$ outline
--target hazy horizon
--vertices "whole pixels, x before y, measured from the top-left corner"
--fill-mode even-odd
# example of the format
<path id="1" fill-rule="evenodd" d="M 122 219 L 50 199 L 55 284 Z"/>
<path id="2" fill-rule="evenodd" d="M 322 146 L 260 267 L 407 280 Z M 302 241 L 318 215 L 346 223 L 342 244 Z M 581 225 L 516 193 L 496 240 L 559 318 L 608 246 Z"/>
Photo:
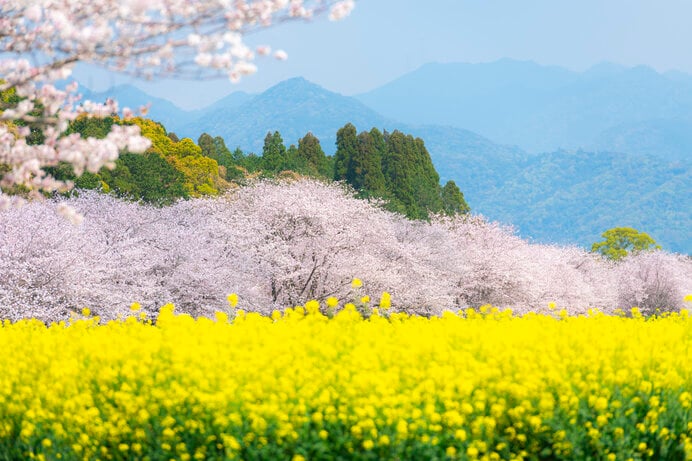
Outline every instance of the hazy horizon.
<path id="1" fill-rule="evenodd" d="M 609 61 L 603 61 L 595 63 L 583 69 L 571 69 L 565 66 L 540 63 L 532 60 L 523 60 L 504 57 L 492 61 L 472 62 L 453 61 L 447 62 L 427 62 L 410 71 L 401 74 L 381 84 L 357 93 L 346 93 L 317 82 L 303 75 L 293 75 L 280 80 L 272 81 L 267 86 L 253 90 L 227 83 L 230 90 L 224 93 L 210 93 L 210 97 L 185 103 L 186 95 L 176 91 L 168 92 L 157 90 L 156 84 L 131 77 L 115 76 L 111 78 L 97 78 L 102 71 L 91 69 L 74 73 L 72 77 L 77 79 L 81 85 L 96 93 L 103 92 L 115 87 L 129 85 L 137 88 L 151 96 L 169 101 L 179 108 L 188 111 L 202 109 L 235 92 L 243 92 L 253 95 L 257 95 L 289 79 L 302 78 L 329 91 L 346 96 L 358 96 L 386 85 L 404 76 L 415 72 L 428 65 L 487 65 L 494 64 L 504 61 L 510 61 L 535 64 L 540 67 L 564 69 L 576 73 L 585 73 L 598 66 L 609 65 L 630 69 L 641 67 L 648 68 L 663 76 L 670 73 L 680 73 L 692 77 L 692 72 L 688 72 L 677 69 L 671 69 L 664 71 L 660 71 L 647 64 L 626 65 Z M 169 80 L 166 85 L 185 87 L 189 85 L 195 86 L 199 83 L 179 80 Z"/>
<path id="2" fill-rule="evenodd" d="M 687 20 L 692 14 L 692 2 L 669 0 L 655 3 L 642 0 L 589 0 L 571 3 L 536 0 L 513 2 L 509 0 L 437 0 L 434 5 L 411 1 L 381 0 L 359 0 L 351 16 L 334 24 L 322 17 L 307 23 L 287 23 L 247 36 L 250 45 L 265 44 L 288 51 L 289 58 L 286 62 L 258 59 L 259 72 L 234 85 L 224 79 L 201 82 L 170 80 L 147 82 L 91 68 L 79 67 L 74 76 L 91 89 L 101 91 L 118 84 L 130 83 L 157 97 L 165 96 L 181 108 L 190 109 L 202 107 L 234 91 L 260 92 L 287 78 L 301 76 L 330 90 L 346 95 L 359 94 L 373 89 L 431 62 L 457 62 L 480 63 L 506 58 L 582 71 L 604 61 L 627 66 L 646 65 L 662 73 L 672 70 L 692 74 L 692 58 L 687 45 L 692 42 L 692 33 Z"/>

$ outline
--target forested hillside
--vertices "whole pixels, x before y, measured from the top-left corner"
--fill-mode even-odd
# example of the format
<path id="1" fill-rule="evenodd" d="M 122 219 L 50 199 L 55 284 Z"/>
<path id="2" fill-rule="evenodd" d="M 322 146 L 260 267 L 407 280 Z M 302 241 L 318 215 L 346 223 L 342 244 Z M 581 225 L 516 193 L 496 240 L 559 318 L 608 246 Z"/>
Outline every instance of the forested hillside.
<path id="1" fill-rule="evenodd" d="M 692 196 L 692 170 L 689 165 L 646 157 L 608 152 L 561 151 L 528 159 L 515 173 L 504 178 L 495 192 L 477 203 L 477 207 L 485 209 L 494 217 L 505 222 L 512 222 L 523 235 L 531 236 L 539 241 L 551 240 L 560 243 L 567 243 L 571 240 L 565 236 L 579 236 L 579 243 L 585 246 L 595 241 L 603 230 L 619 226 L 626 226 L 643 229 L 670 250 L 684 253 L 692 251 L 692 214 L 689 207 Z"/>
<path id="2" fill-rule="evenodd" d="M 489 218 L 514 225 L 521 235 L 539 242 L 574 243 L 588 247 L 604 229 L 619 226 L 628 226 L 647 230 L 666 250 L 692 254 L 692 214 L 688 211 L 692 205 L 692 165 L 679 162 L 668 162 L 649 156 L 638 156 L 611 152 L 561 151 L 536 156 L 514 155 L 508 150 L 505 162 L 492 162 L 486 157 L 477 157 L 461 153 L 436 156 L 436 167 L 443 172 L 442 179 L 455 178 L 473 209 Z M 435 149 L 435 144 L 430 144 L 430 149 Z"/>

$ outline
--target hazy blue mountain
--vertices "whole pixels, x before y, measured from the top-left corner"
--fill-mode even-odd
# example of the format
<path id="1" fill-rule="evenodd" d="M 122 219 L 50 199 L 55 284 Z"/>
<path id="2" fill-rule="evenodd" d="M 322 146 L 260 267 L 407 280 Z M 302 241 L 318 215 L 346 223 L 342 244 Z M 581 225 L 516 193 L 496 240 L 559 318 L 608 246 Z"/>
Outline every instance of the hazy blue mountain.
<path id="1" fill-rule="evenodd" d="M 492 138 L 501 132 L 497 127 L 505 127 L 517 123 L 517 118 L 523 113 L 536 111 L 548 101 L 549 92 L 557 90 L 567 82 L 574 79 L 574 75 L 568 71 L 555 67 L 542 67 L 532 63 L 507 60 L 489 64 L 474 64 L 458 63 L 440 64 L 434 63 L 428 64 L 381 87 L 357 97 L 361 101 L 384 115 L 409 123 L 450 125 L 471 130 Z"/>
<path id="2" fill-rule="evenodd" d="M 559 151 L 530 157 L 514 173 L 504 178 L 490 194 L 481 194 L 475 209 L 494 219 L 513 224 L 522 235 L 542 242 L 573 243 L 588 247 L 592 243 L 599 240 L 600 233 L 612 227 L 629 226 L 648 232 L 664 249 L 692 254 L 692 165 L 678 162 L 664 162 L 656 158 L 609 152 Z"/>
<path id="3" fill-rule="evenodd" d="M 148 117 L 160 122 L 166 126 L 171 131 L 175 131 L 178 123 L 189 120 L 193 117 L 190 113 L 178 107 L 168 100 L 154 97 L 148 94 L 136 87 L 128 84 L 116 86 L 101 92 L 93 92 L 89 91 L 85 92 L 84 97 L 96 102 L 103 102 L 109 98 L 113 98 L 117 100 L 120 108 L 128 107 L 136 112 L 141 106 L 149 105 Z"/>
<path id="4" fill-rule="evenodd" d="M 504 59 L 496 62 L 480 64 L 428 64 L 383 86 L 356 97 L 361 101 L 384 115 L 409 123 L 429 123 L 450 125 L 471 130 L 502 144 L 517 145 L 531 152 L 553 151 L 561 148 L 574 149 L 581 148 L 617 150 L 620 140 L 629 136 L 633 125 L 656 125 L 658 132 L 677 131 L 676 125 L 692 122 L 692 77 L 678 72 L 659 73 L 645 66 L 629 68 L 608 63 L 600 64 L 580 73 L 560 68 Z M 667 158 L 689 158 L 688 145 L 692 144 L 692 130 L 678 138 L 680 142 L 654 143 L 655 135 L 649 135 L 648 153 Z M 671 129 L 660 125 L 662 121 L 670 122 Z"/>
<path id="5" fill-rule="evenodd" d="M 615 126 L 600 133 L 594 141 L 593 146 L 599 150 L 607 150 L 642 155 L 652 155 L 666 159 L 691 162 L 692 158 L 692 121 L 676 119 L 655 119 L 638 122 L 634 122 Z"/>
<path id="6" fill-rule="evenodd" d="M 463 192 L 467 201 L 474 211 L 486 214 L 484 210 L 480 210 L 477 205 L 492 199 L 498 189 L 506 178 L 515 174 L 527 162 L 528 156 L 524 151 L 515 147 L 501 146 L 473 132 L 457 128 L 431 125 L 432 126 L 400 126 L 403 131 L 423 139 L 443 183 L 449 180 L 454 180 Z"/>
<path id="7" fill-rule="evenodd" d="M 196 119 L 198 119 L 220 110 L 229 110 L 238 108 L 248 101 L 252 99 L 255 95 L 242 91 L 236 91 L 224 97 L 212 104 L 202 109 L 193 112 Z"/>
<path id="8" fill-rule="evenodd" d="M 203 127 L 211 134 L 224 136 L 228 145 L 260 152 L 266 131 L 280 130 L 287 145 L 311 130 L 321 141 L 326 152 L 333 153 L 335 132 L 349 120 L 361 131 L 375 126 L 390 131 L 397 129 L 420 137 L 424 140 L 442 180 L 453 179 L 460 186 L 473 210 L 492 219 L 514 224 L 523 236 L 545 242 L 572 243 L 588 246 L 599 238 L 600 233 L 611 227 L 629 225 L 648 232 L 668 250 L 692 253 L 691 233 L 686 229 L 692 228 L 690 167 L 680 162 L 665 161 L 647 152 L 640 156 L 614 153 L 560 152 L 536 155 L 527 153 L 521 149 L 497 144 L 474 132 L 450 126 L 405 124 L 380 115 L 352 98 L 333 93 L 303 79 L 292 79 L 281 83 L 234 109 L 218 108 L 209 119 L 200 119 L 198 131 Z M 601 65 L 588 72 L 597 80 L 619 74 L 623 69 L 612 65 Z M 562 69 L 554 69 L 541 85 L 549 85 L 564 77 Z M 533 65 L 521 63 L 528 75 Z"/>
<path id="9" fill-rule="evenodd" d="M 244 150 L 261 154 L 264 138 L 267 132 L 279 131 L 286 145 L 294 144 L 310 130 L 318 138 L 325 152 L 329 154 L 335 151 L 336 130 L 349 122 L 364 130 L 377 126 L 387 126 L 393 123 L 354 99 L 327 90 L 302 78 L 292 78 L 274 86 L 234 108 L 217 103 L 213 109 L 205 110 L 202 116 L 190 124 L 184 133 L 187 137 L 206 132 L 213 136 L 222 136 L 229 148 L 240 147 Z"/>
<path id="10" fill-rule="evenodd" d="M 606 152 L 562 151 L 530 156 L 519 149 L 497 145 L 474 133 L 452 128 L 428 127 L 413 132 L 423 138 L 443 181 L 453 179 L 459 185 L 473 211 L 494 220 L 513 225 L 523 237 L 546 243 L 575 244 L 586 247 L 599 240 L 602 232 L 613 227 L 629 226 L 649 232 L 665 250 L 692 254 L 692 166 L 691 162 L 665 161 L 655 157 Z"/>
<path id="11" fill-rule="evenodd" d="M 149 105 L 148 117 L 163 124 L 169 132 L 174 132 L 181 137 L 188 136 L 196 141 L 200 134 L 190 129 L 194 121 L 206 117 L 207 112 L 213 112 L 222 108 L 226 110 L 237 108 L 254 96 L 242 91 L 233 92 L 206 108 L 188 111 L 182 109 L 165 99 L 152 96 L 132 85 L 126 84 L 116 86 L 101 92 L 94 92 L 85 88 L 81 88 L 84 97 L 94 101 L 102 102 L 109 98 L 117 99 L 121 108 L 128 107 L 136 111 L 139 107 Z"/>

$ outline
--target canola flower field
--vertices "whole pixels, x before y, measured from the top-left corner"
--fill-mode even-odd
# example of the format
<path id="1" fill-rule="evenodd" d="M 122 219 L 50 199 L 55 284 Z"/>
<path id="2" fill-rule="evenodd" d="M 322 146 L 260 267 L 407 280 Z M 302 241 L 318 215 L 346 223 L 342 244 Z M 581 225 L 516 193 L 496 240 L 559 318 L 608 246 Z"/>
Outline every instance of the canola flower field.
<path id="1" fill-rule="evenodd" d="M 687 311 L 650 319 L 637 315 L 607 316 L 594 311 L 575 318 L 557 310 L 520 317 L 488 307 L 429 318 L 389 312 L 389 297 L 383 297 L 380 308 L 363 315 L 350 303 L 334 315 L 335 299 L 325 306 L 313 301 L 267 318 L 240 310 L 211 319 L 177 315 L 171 305 L 164 306 L 154 321 L 141 314 L 103 324 L 88 315 L 48 326 L 35 320 L 3 323 L 0 331 L 0 459 L 309 460 L 597 459 L 601 460 L 692 459 L 692 319 Z"/>

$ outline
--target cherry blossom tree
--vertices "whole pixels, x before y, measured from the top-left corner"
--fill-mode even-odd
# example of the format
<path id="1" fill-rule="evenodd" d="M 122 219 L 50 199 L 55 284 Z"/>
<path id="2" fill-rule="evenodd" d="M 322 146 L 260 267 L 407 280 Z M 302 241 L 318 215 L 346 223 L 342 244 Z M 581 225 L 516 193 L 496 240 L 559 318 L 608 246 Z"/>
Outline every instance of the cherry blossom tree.
<path id="1" fill-rule="evenodd" d="M 637 252 L 628 256 L 619 263 L 620 270 L 616 282 L 619 306 L 625 310 L 636 305 L 644 315 L 648 315 L 679 310 L 683 305 L 684 296 L 692 292 L 690 285 L 692 274 L 689 269 L 690 261 L 689 257 L 671 254 L 660 251 Z"/>
<path id="2" fill-rule="evenodd" d="M 134 114 L 131 108 L 120 109 L 116 101 L 101 103 L 81 100 L 77 83 L 69 83 L 62 90 L 57 83 L 69 78 L 76 63 L 96 64 L 113 71 L 150 79 L 171 76 L 197 79 L 225 76 L 234 82 L 256 71 L 255 56 L 273 55 L 277 59 L 286 59 L 287 53 L 280 49 L 274 51 L 267 45 L 258 46 L 253 50 L 243 41 L 246 34 L 282 22 L 309 18 L 327 12 L 330 20 L 337 20 L 347 16 L 354 6 L 354 0 L 206 0 L 193 2 L 181 0 L 0 0 L 0 182 L 0 208 L 7 208 L 19 198 L 7 195 L 11 191 L 37 197 L 43 192 L 67 189 L 72 185 L 55 180 L 44 169 L 63 161 L 71 164 L 78 175 L 85 171 L 95 172 L 104 166 L 112 166 L 120 151 L 143 152 L 150 142 L 140 135 L 138 127 L 115 124 L 106 139 L 81 138 L 79 134 L 64 135 L 70 121 L 80 114 L 102 116 L 120 112 L 125 120 Z M 69 218 L 79 219 L 69 208 L 63 207 Z"/>
<path id="3" fill-rule="evenodd" d="M 21 210 L 15 208 L 3 213 L 0 223 L 0 317 L 14 319 L 31 315 L 35 312 L 43 319 L 55 319 L 66 318 L 69 314 L 69 309 L 74 307 L 74 296 L 67 291 L 70 286 L 78 290 L 82 287 L 91 286 L 93 282 L 83 260 L 88 258 L 82 251 L 89 250 L 89 246 L 79 238 L 80 228 L 71 224 L 55 214 L 55 206 L 51 213 L 46 213 L 45 206 L 25 205 Z M 31 232 L 27 232 L 26 226 L 31 224 Z"/>

